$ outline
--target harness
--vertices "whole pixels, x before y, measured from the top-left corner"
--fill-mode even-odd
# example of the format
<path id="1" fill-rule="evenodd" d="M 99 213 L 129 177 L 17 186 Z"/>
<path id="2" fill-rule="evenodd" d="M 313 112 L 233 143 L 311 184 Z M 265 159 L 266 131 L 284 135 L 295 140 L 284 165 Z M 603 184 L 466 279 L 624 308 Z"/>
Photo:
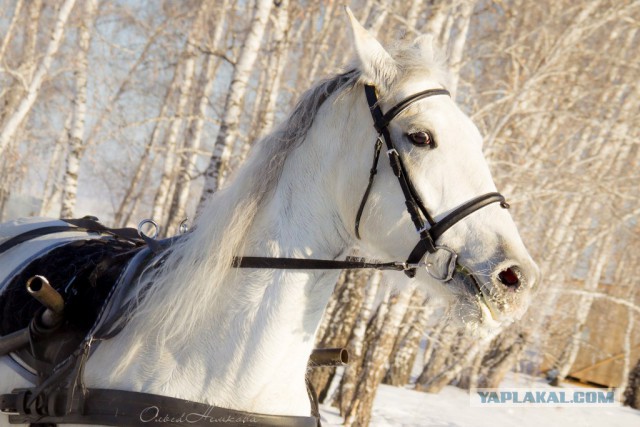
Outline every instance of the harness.
<path id="1" fill-rule="evenodd" d="M 0 411 L 8 414 L 10 424 L 29 424 L 35 426 L 51 426 L 59 424 L 71 424 L 145 426 L 155 423 L 172 426 L 188 425 L 199 426 L 223 425 L 229 426 L 319 427 L 319 413 L 317 396 L 308 382 L 307 389 L 312 409 L 311 416 L 285 416 L 261 414 L 234 410 L 166 396 L 121 390 L 87 388 L 82 377 L 87 360 L 100 343 L 117 335 L 127 323 L 129 314 L 134 310 L 138 300 L 130 295 L 136 278 L 146 269 L 155 268 L 162 263 L 175 238 L 156 241 L 133 229 L 110 229 L 90 218 L 78 220 L 63 220 L 70 225 L 43 227 L 32 230 L 7 240 L 0 245 L 0 254 L 28 240 L 51 234 L 69 231 L 85 231 L 129 241 L 131 245 L 128 262 L 106 297 L 94 323 L 84 336 L 67 323 L 44 334 L 38 334 L 38 314 L 34 317 L 28 329 L 15 332 L 19 342 L 6 340 L 6 336 L 0 337 L 0 348 L 14 346 L 21 360 L 36 370 L 39 375 L 28 378 L 38 385 L 27 389 L 18 389 L 0 396 Z M 348 357 L 341 351 L 331 349 L 322 351 L 318 358 L 311 357 L 311 366 L 324 366 L 343 363 Z M 104 263 L 91 268 L 93 276 L 105 270 Z M 87 242 L 100 242 L 97 238 Z M 67 245 L 77 245 L 77 240 Z"/>
<path id="2" fill-rule="evenodd" d="M 83 372 L 87 360 L 97 344 L 118 334 L 126 324 L 128 315 L 135 307 L 136 299 L 127 300 L 130 285 L 143 269 L 161 264 L 164 259 L 163 253 L 172 243 L 171 239 L 159 242 L 133 229 L 110 229 L 89 218 L 78 220 L 66 220 L 69 226 L 50 227 L 23 234 L 0 244 L 0 253 L 16 245 L 44 234 L 66 231 L 83 231 L 94 232 L 130 241 L 135 248 L 135 254 L 107 297 L 95 323 L 80 345 L 67 357 L 56 365 L 46 377 L 34 388 L 18 390 L 0 396 L 0 411 L 9 413 L 9 423 L 29 423 L 37 425 L 46 425 L 70 423 L 76 424 L 144 426 L 156 421 L 173 427 L 186 424 L 201 426 L 219 423 L 228 426 L 319 426 L 318 398 L 307 383 L 312 409 L 312 417 L 263 415 L 227 409 L 165 396 L 118 390 L 90 389 L 83 383 Z M 415 277 L 416 269 L 423 267 L 438 280 L 449 281 L 455 271 L 465 271 L 457 262 L 457 254 L 449 248 L 437 245 L 437 241 L 447 229 L 470 214 L 490 204 L 498 202 L 504 209 L 509 207 L 500 193 L 492 192 L 471 199 L 437 222 L 432 218 L 415 188 L 391 137 L 389 126 L 393 119 L 415 102 L 428 97 L 449 94 L 445 89 L 431 89 L 417 93 L 401 101 L 386 113 L 381 111 L 374 86 L 365 85 L 365 94 L 378 135 L 374 147 L 374 158 L 368 182 L 357 212 L 355 222 L 355 235 L 360 240 L 359 225 L 376 175 L 382 144 L 386 145 L 390 165 L 404 195 L 406 208 L 419 236 L 419 240 L 405 261 L 376 262 L 350 257 L 344 260 L 333 260 L 263 257 L 235 257 L 232 265 L 237 268 L 301 269 L 371 269 L 403 271 L 408 277 Z M 448 255 L 445 275 L 434 275 L 424 256 L 441 251 Z"/>

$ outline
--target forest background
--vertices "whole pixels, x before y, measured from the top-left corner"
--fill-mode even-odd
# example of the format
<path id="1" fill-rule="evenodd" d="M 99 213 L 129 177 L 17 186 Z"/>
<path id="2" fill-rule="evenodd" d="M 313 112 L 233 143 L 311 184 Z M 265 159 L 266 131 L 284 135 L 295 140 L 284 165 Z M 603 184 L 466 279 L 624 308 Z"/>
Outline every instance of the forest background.
<path id="1" fill-rule="evenodd" d="M 348 3 L 360 21 L 384 43 L 429 32 L 435 35 L 453 75 L 452 94 L 485 135 L 485 151 L 498 187 L 510 200 L 515 221 L 545 277 L 541 292 L 523 320 L 507 327 L 493 340 L 479 342 L 455 324 L 441 320 L 447 310 L 417 292 L 395 294 L 379 274 L 343 274 L 318 335 L 318 346 L 348 346 L 353 362 L 328 392 L 335 371 L 318 369 L 309 374 L 322 398 L 339 406 L 347 425 L 365 425 L 376 388 L 381 381 L 435 393 L 449 383 L 463 387 L 496 385 L 509 370 L 624 388 L 640 354 L 640 296 L 637 273 L 640 254 L 639 88 L 640 2 L 633 0 L 353 0 Z M 106 0 L 0 0 L 0 221 L 29 214 L 62 217 L 97 215 L 108 226 L 136 225 L 143 217 L 156 219 L 166 235 L 175 234 L 182 219 L 194 217 L 202 195 L 215 190 L 243 160 L 251 146 L 289 111 L 300 93 L 321 78 L 342 70 L 350 58 L 347 22 L 341 2 L 300 0 L 160 0 L 149 2 Z M 417 362 L 422 374 L 410 375 Z"/>

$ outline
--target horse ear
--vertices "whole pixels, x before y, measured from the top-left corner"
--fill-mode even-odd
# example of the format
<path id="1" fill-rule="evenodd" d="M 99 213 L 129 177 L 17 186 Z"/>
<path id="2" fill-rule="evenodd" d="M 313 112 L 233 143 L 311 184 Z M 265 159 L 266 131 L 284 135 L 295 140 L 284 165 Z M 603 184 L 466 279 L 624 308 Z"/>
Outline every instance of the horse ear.
<path id="1" fill-rule="evenodd" d="M 375 85 L 377 89 L 383 92 L 387 92 L 389 88 L 394 81 L 398 73 L 398 68 L 396 63 L 386 50 L 382 46 L 357 20 L 348 6 L 344 6 L 350 21 L 351 27 L 352 41 L 357 54 L 358 68 L 362 73 L 364 80 L 371 84 Z"/>

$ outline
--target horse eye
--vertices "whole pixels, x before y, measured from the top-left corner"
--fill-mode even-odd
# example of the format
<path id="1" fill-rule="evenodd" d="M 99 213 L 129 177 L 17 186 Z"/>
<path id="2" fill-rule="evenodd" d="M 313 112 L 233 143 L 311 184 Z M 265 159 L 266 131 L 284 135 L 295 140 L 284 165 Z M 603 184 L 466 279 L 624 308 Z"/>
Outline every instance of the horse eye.
<path id="1" fill-rule="evenodd" d="M 412 143 L 419 146 L 433 146 L 433 141 L 432 137 L 430 133 L 426 131 L 418 131 L 420 132 L 409 133 L 408 136 Z"/>

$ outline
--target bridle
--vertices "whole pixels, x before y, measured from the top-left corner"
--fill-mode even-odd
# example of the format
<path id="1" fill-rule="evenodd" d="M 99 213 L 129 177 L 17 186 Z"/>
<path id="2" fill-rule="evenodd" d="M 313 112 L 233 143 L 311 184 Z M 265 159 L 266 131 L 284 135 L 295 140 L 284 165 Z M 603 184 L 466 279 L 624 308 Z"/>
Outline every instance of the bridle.
<path id="1" fill-rule="evenodd" d="M 504 208 L 510 207 L 501 193 L 491 192 L 472 199 L 455 209 L 439 221 L 435 221 L 426 208 L 420 196 L 414 186 L 392 139 L 389 126 L 393 119 L 415 102 L 432 96 L 443 95 L 451 96 L 447 89 L 430 89 L 419 92 L 406 98 L 397 104 L 386 113 L 381 110 L 376 93 L 375 87 L 371 85 L 365 85 L 365 92 L 368 104 L 378 135 L 374 150 L 374 159 L 370 174 L 369 181 L 358 210 L 355 222 L 355 236 L 360 239 L 359 225 L 377 170 L 377 166 L 383 140 L 386 146 L 389 162 L 394 174 L 397 178 L 404 196 L 406 208 L 419 235 L 420 239 L 407 259 L 405 273 L 410 277 L 415 276 L 416 268 L 423 266 L 420 262 L 426 253 L 435 253 L 439 248 L 455 254 L 451 249 L 436 245 L 438 238 L 453 225 L 474 212 L 490 204 L 497 202 Z M 450 273 L 442 279 L 449 279 L 453 270 L 449 269 Z"/>
<path id="2" fill-rule="evenodd" d="M 457 255 L 452 249 L 437 245 L 437 241 L 445 231 L 464 218 L 487 205 L 498 202 L 505 209 L 509 207 L 503 195 L 494 191 L 472 199 L 463 204 L 438 221 L 431 216 L 414 186 L 392 139 L 389 126 L 393 119 L 415 102 L 436 95 L 451 95 L 446 89 L 430 89 L 411 95 L 398 103 L 385 114 L 379 105 L 375 87 L 371 85 L 364 85 L 367 101 L 378 136 L 374 148 L 374 157 L 368 183 L 357 212 L 355 222 L 355 236 L 361 239 L 359 226 L 377 171 L 382 144 L 386 145 L 389 162 L 394 174 L 397 178 L 404 196 L 406 208 L 420 238 L 405 262 L 368 262 L 360 258 L 349 258 L 343 261 L 335 260 L 259 257 L 235 257 L 232 265 L 237 268 L 307 269 L 360 269 L 367 268 L 404 271 L 407 276 L 414 277 L 417 268 L 426 267 L 429 272 L 429 263 L 422 261 L 426 254 L 433 254 L 439 251 L 445 251 L 449 253 L 447 273 L 439 277 L 433 274 L 431 275 L 437 279 L 445 282 L 451 279 L 454 271 L 460 267 L 457 261 Z"/>

